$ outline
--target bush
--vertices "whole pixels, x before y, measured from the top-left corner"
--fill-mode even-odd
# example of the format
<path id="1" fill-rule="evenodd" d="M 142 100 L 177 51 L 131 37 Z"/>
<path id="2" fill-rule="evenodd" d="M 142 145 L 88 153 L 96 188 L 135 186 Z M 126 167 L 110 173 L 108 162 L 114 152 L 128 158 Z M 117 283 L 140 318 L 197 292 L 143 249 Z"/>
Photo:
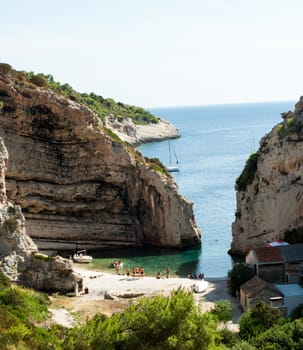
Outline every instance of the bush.
<path id="1" fill-rule="evenodd" d="M 253 277 L 253 273 L 251 269 L 247 264 L 243 263 L 238 263 L 233 266 L 233 268 L 228 273 L 228 289 L 231 295 L 236 296 L 239 291 L 241 285 Z"/>
<path id="2" fill-rule="evenodd" d="M 238 341 L 239 339 L 237 335 L 232 331 L 227 328 L 223 328 L 223 329 L 219 331 L 219 341 L 221 341 L 217 344 L 223 343 L 228 349 L 235 345 Z"/>
<path id="3" fill-rule="evenodd" d="M 159 349 L 205 349 L 214 348 L 215 340 L 218 335 L 217 330 L 217 323 L 210 313 L 206 313 L 202 314 L 194 305 L 192 294 L 180 289 L 171 293 L 171 297 L 159 296 L 149 299 L 142 298 L 132 305 L 121 314 L 117 314 L 108 319 L 101 316 L 96 317 L 85 325 L 72 331 L 65 344 L 66 349 Z"/>
<path id="4" fill-rule="evenodd" d="M 258 155 L 258 153 L 252 153 L 246 162 L 245 166 L 241 174 L 237 179 L 236 182 L 236 190 L 239 191 L 245 191 L 248 185 L 251 184 L 254 178 L 255 173 L 257 169 Z"/>
<path id="5" fill-rule="evenodd" d="M 268 329 L 274 325 L 278 323 L 282 316 L 280 309 L 273 308 L 267 304 L 260 302 L 256 306 L 251 308 L 242 315 L 239 322 L 240 330 L 239 335 L 242 339 L 247 340 L 260 334 L 264 332 Z"/>
<path id="6" fill-rule="evenodd" d="M 230 301 L 228 300 L 221 300 L 217 302 L 216 301 L 214 309 L 211 310 L 211 313 L 217 317 L 219 321 L 223 321 L 226 322 L 232 319 L 232 305 Z"/>
<path id="7" fill-rule="evenodd" d="M 171 177 L 171 175 L 166 168 L 158 158 L 149 158 L 145 157 L 145 159 L 148 163 L 149 166 L 154 170 L 169 177 Z"/>
<path id="8" fill-rule="evenodd" d="M 256 346 L 257 349 L 286 349 L 299 350 L 303 349 L 303 319 L 298 319 L 292 322 L 285 321 L 275 325 L 256 337 L 255 339 L 252 339 L 251 343 Z"/>

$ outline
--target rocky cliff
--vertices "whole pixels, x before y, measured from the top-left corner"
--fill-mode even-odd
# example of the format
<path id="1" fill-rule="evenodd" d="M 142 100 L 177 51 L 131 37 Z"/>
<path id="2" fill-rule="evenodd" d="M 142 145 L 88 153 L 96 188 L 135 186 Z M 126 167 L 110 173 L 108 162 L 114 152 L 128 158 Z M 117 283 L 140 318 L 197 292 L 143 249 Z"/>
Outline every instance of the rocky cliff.
<path id="1" fill-rule="evenodd" d="M 21 73 L 12 70 L 0 73 L 0 135 L 4 139 L 10 158 L 6 178 L 8 196 L 21 207 L 26 220 L 26 230 L 41 250 L 63 250 L 79 248 L 89 249 L 150 244 L 181 248 L 200 245 L 200 234 L 195 222 L 191 203 L 181 196 L 173 179 L 158 165 L 146 160 L 130 146 L 122 142 L 103 125 L 89 108 L 63 96 L 48 88 L 36 86 L 27 81 Z"/>
<path id="2" fill-rule="evenodd" d="M 27 234 L 25 228 L 25 221 L 19 206 L 13 204 L 7 200 L 5 188 L 5 174 L 7 166 L 8 154 L 2 139 L 0 137 L 0 234 L 0 266 L 4 273 L 12 280 L 26 286 L 41 290 L 51 290 L 64 292 L 71 291 L 79 291 L 83 288 L 82 277 L 73 271 L 73 265 L 71 261 L 58 257 L 51 257 L 38 253 L 37 247 L 32 240 Z"/>
<path id="3" fill-rule="evenodd" d="M 137 146 L 143 143 L 155 141 L 160 141 L 168 139 L 172 139 L 180 137 L 178 129 L 173 125 L 166 120 L 160 119 L 157 123 L 141 124 L 136 124 L 130 119 L 119 119 L 112 116 L 105 117 L 105 126 L 110 129 L 118 135 L 122 140 L 127 142 L 134 146 Z"/>
<path id="4" fill-rule="evenodd" d="M 243 172 L 237 181 L 237 202 L 236 219 L 232 226 L 233 238 L 231 246 L 231 253 L 240 254 L 245 254 L 253 247 L 263 246 L 268 242 L 280 239 L 284 239 L 291 243 L 303 242 L 303 114 L 303 97 L 296 105 L 294 112 L 282 113 L 283 122 L 274 127 L 260 142 L 260 147 L 257 153 L 250 157 Z"/>

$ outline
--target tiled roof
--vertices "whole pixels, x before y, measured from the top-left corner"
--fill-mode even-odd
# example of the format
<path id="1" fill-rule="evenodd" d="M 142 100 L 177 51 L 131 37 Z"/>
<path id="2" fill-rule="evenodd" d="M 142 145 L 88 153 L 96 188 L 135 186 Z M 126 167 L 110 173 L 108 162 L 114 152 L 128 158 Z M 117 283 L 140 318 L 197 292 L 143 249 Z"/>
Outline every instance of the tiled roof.
<path id="1" fill-rule="evenodd" d="M 282 296 L 284 296 L 282 294 L 273 284 L 263 280 L 256 276 L 255 276 L 240 286 L 240 288 L 244 293 L 247 297 L 251 297 L 257 294 L 263 290 L 268 289 L 272 291 L 276 294 Z"/>
<path id="2" fill-rule="evenodd" d="M 283 257 L 279 249 L 282 248 L 286 248 L 290 246 L 284 246 L 282 247 L 262 247 L 254 249 L 254 252 L 257 258 L 259 263 L 282 262 L 284 261 Z"/>
<path id="3" fill-rule="evenodd" d="M 286 246 L 281 246 L 277 247 L 281 253 L 284 258 L 286 262 L 296 262 L 303 261 L 303 244 L 294 244 Z"/>

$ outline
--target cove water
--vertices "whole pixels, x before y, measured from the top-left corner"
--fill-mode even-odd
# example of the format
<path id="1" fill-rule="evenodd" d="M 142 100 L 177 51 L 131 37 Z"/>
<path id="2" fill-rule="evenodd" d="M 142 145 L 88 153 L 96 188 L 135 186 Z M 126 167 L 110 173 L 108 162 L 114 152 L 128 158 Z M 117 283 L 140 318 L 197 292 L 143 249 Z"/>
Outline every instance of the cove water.
<path id="1" fill-rule="evenodd" d="M 282 121 L 280 114 L 294 109 L 294 101 L 282 102 L 220 105 L 192 107 L 158 108 L 149 109 L 153 114 L 169 121 L 177 127 L 181 135 L 179 139 L 170 141 L 176 153 L 181 171 L 172 173 L 179 187 L 179 191 L 193 203 L 196 222 L 202 233 L 202 244 L 201 248 L 182 251 L 149 248 L 120 250 L 113 252 L 102 252 L 102 259 L 96 259 L 95 264 L 108 264 L 110 259 L 115 258 L 123 259 L 124 267 L 144 266 L 146 273 L 155 274 L 159 271 L 165 272 L 166 267 L 170 268 L 173 274 L 184 276 L 191 272 L 199 273 L 204 271 L 205 277 L 225 277 L 233 264 L 231 258 L 228 254 L 232 237 L 231 228 L 236 207 L 234 186 L 236 179 L 240 174 L 249 155 L 258 149 L 260 139 L 278 123 Z M 151 158 L 156 157 L 160 159 L 164 165 L 169 165 L 169 149 L 167 141 L 145 144 L 138 148 L 143 155 Z"/>

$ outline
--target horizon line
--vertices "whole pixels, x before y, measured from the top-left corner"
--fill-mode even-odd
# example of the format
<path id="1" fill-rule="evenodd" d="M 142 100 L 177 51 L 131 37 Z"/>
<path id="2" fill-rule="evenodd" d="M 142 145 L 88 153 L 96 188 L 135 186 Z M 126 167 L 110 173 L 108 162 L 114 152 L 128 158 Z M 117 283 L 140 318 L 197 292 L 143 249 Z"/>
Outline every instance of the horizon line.
<path id="1" fill-rule="evenodd" d="M 266 100 L 260 101 L 256 101 L 236 102 L 208 103 L 204 104 L 180 105 L 168 105 L 156 106 L 142 107 L 145 109 L 149 109 L 168 108 L 182 108 L 197 107 L 224 106 L 235 105 L 254 104 L 271 103 L 275 103 L 292 102 L 297 103 L 298 100 L 287 99 L 283 100 L 270 100 L 264 101 Z"/>

